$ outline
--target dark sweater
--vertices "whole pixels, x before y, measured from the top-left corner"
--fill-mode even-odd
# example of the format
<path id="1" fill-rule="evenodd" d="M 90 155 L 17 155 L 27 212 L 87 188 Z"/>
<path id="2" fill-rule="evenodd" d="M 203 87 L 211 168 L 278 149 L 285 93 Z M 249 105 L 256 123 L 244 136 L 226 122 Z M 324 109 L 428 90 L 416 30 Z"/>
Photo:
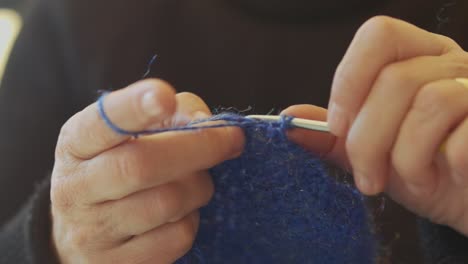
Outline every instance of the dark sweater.
<path id="1" fill-rule="evenodd" d="M 137 1 L 119 0 L 30 0 L 24 6 L 25 25 L 14 49 L 0 89 L 0 169 L 0 263 L 53 263 L 54 256 L 50 241 L 49 191 L 48 176 L 53 166 L 53 153 L 60 127 L 70 116 L 95 100 L 98 90 L 121 88 L 141 78 L 150 57 L 157 52 L 159 56 L 150 76 L 166 79 L 180 91 L 197 92 L 214 110 L 224 105 L 241 109 L 252 106 L 256 113 L 276 112 L 289 105 L 303 103 L 326 106 L 334 70 L 357 28 L 372 15 L 383 14 L 401 18 L 431 31 L 439 30 L 468 48 L 468 34 L 464 34 L 468 21 L 464 18 L 468 8 L 467 1 L 459 1 L 458 6 L 441 9 L 446 1 L 441 0 L 387 1 L 359 0 L 346 1 L 282 0 L 141 0 Z M 384 235 L 384 242 L 394 263 L 420 263 L 415 220 L 410 213 L 391 203 L 381 216 L 379 227 Z M 455 263 L 455 259 L 468 264 L 468 240 L 450 229 L 424 222 L 421 247 L 433 263 Z"/>

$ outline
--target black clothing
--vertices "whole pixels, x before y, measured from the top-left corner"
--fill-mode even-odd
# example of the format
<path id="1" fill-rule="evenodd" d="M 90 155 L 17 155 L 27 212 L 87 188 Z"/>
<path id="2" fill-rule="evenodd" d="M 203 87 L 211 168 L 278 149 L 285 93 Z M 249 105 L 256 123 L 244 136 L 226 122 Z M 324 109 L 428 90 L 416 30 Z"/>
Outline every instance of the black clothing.
<path id="1" fill-rule="evenodd" d="M 410 2 L 401 0 L 374 1 L 370 0 L 331 1 L 285 0 L 141 0 L 133 2 L 121 0 L 106 1 L 82 0 L 30 0 L 25 7 L 25 24 L 14 49 L 0 89 L 0 166 L 0 226 L 0 263 L 51 263 L 54 255 L 50 245 L 50 227 L 47 178 L 53 166 L 54 150 L 60 127 L 70 116 L 97 99 L 97 91 L 121 88 L 141 78 L 151 57 L 156 53 L 160 56 L 152 68 L 152 76 L 167 80 L 180 91 L 191 91 L 202 97 L 214 109 L 224 106 L 244 109 L 251 105 L 255 113 L 276 112 L 289 105 L 303 103 L 326 106 L 334 70 L 359 26 L 373 15 L 384 14 L 400 18 L 431 31 L 439 30 L 453 38 L 466 49 L 468 45 L 468 35 L 464 31 L 468 25 L 465 15 L 468 10 L 468 3 L 459 3 L 455 8 L 440 0 L 415 0 Z M 426 222 L 423 234 L 437 234 L 424 239 L 427 252 L 435 255 L 434 263 L 447 258 L 459 258 L 468 264 L 468 239 L 453 233 L 457 240 L 446 239 L 444 228 Z M 396 251 L 389 257 L 416 263 L 415 250 L 406 234 L 416 235 L 414 221 L 408 220 L 409 213 L 394 205 L 386 209 L 382 226 L 386 228 L 391 217 L 403 239 L 390 243 Z M 451 251 L 444 251 L 437 243 L 446 245 Z M 40 182 L 45 182 L 38 188 L 34 187 Z"/>

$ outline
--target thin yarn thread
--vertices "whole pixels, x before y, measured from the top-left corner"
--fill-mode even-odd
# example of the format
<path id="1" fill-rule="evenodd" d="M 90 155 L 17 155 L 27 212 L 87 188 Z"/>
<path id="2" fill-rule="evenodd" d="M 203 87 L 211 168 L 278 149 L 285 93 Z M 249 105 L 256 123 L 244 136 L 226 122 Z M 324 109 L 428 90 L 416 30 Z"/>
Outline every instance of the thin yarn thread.
<path id="1" fill-rule="evenodd" d="M 143 76 L 142 75 L 142 79 L 146 78 L 150 75 L 152 68 L 152 66 L 155 62 L 158 56 L 156 53 L 151 59 L 148 64 L 147 69 Z"/>
<path id="2" fill-rule="evenodd" d="M 228 114 L 221 114 L 205 119 L 193 121 L 184 126 L 146 130 L 136 131 L 128 131 L 118 126 L 113 122 L 111 121 L 104 108 L 104 100 L 108 92 L 102 94 L 98 99 L 97 103 L 99 114 L 102 119 L 109 128 L 116 133 L 125 136 L 130 136 L 136 138 L 142 136 L 166 132 L 183 131 L 197 130 L 201 129 L 226 127 L 235 126 L 241 127 L 247 124 L 261 123 L 265 122 L 260 120 L 245 118 L 239 116 Z M 294 117 L 284 115 L 280 121 L 281 129 L 286 130 L 292 127 L 292 121 Z M 216 121 L 225 121 L 221 123 L 198 126 L 201 124 L 208 122 L 214 122 Z"/>

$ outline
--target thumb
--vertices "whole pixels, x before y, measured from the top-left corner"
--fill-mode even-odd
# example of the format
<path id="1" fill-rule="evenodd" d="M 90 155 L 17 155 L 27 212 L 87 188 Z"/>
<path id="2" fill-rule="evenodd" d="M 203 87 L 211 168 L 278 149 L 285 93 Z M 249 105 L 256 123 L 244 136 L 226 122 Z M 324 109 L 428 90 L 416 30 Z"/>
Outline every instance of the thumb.
<path id="1" fill-rule="evenodd" d="M 102 98 L 102 109 L 111 123 L 121 129 L 127 131 L 137 132 L 158 125 L 162 126 L 167 123 L 166 121 L 172 117 L 176 109 L 176 99 L 174 89 L 168 84 L 161 80 L 148 80 L 140 81 L 125 88 L 111 93 Z M 89 159 L 129 139 L 129 135 L 120 134 L 110 128 L 103 119 L 99 111 L 98 103 L 94 103 L 75 115 L 63 126 L 58 144 L 58 151 L 64 150 L 76 158 L 83 159 Z"/>
<path id="2" fill-rule="evenodd" d="M 309 151 L 336 164 L 346 170 L 350 170 L 351 166 L 347 157 L 344 144 L 345 140 L 337 137 L 330 133 L 297 128 L 288 131 L 288 135 L 289 139 Z M 312 120 L 325 121 L 327 118 L 327 109 L 316 106 L 303 104 L 305 105 L 296 105 L 289 107 L 281 112 L 282 115 L 287 115 Z"/>

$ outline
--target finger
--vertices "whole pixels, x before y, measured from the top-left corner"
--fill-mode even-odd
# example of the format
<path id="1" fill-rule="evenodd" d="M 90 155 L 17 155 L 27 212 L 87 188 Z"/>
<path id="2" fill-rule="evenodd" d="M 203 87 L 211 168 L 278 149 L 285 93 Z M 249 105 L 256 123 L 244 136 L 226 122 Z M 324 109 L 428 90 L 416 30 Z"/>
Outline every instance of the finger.
<path id="1" fill-rule="evenodd" d="M 349 168 L 349 164 L 347 161 L 343 142 L 331 134 L 317 131 L 313 131 L 305 129 L 296 128 L 288 131 L 288 138 L 309 151 L 333 162 L 345 168 Z M 281 115 L 288 115 L 300 118 L 323 121 L 326 120 L 327 110 L 323 108 L 311 105 L 294 105 L 282 111 Z"/>
<path id="2" fill-rule="evenodd" d="M 425 31 L 405 22 L 391 18 L 379 16 L 368 20 L 358 31 L 340 64 L 337 68 L 333 82 L 329 107 L 330 112 L 328 119 L 332 133 L 339 136 L 344 136 L 367 96 L 379 72 L 388 64 L 418 56 L 434 56 L 441 55 L 453 49 L 461 49 L 452 40 Z"/>
<path id="3" fill-rule="evenodd" d="M 318 154 L 322 156 L 327 154 L 332 148 L 334 144 L 334 136 L 327 133 L 297 128 L 293 128 L 287 132 L 289 138 L 310 151 L 314 153 Z M 300 118 L 323 121 L 326 120 L 326 109 L 319 107 L 311 105 L 295 105 L 289 107 L 281 112 L 281 115 L 288 115 Z"/>
<path id="4" fill-rule="evenodd" d="M 104 110 L 112 123 L 122 129 L 129 131 L 139 131 L 144 130 L 152 125 L 159 124 L 164 124 L 166 119 L 170 119 L 176 108 L 175 94 L 173 88 L 168 84 L 159 80 L 146 80 L 135 83 L 124 89 L 113 92 L 106 96 L 104 102 Z M 96 102 L 83 110 L 74 116 L 63 126 L 58 146 L 58 152 L 69 154 L 76 158 L 86 160 L 127 140 L 130 136 L 118 134 L 108 127 L 100 115 Z"/>
<path id="5" fill-rule="evenodd" d="M 466 136 L 468 131 L 468 119 L 464 118 L 466 119 L 457 126 L 448 138 L 446 142 L 446 146 L 445 150 L 448 162 L 450 166 L 453 170 L 453 175 L 455 183 L 460 184 L 464 186 L 468 186 L 468 159 L 466 151 L 468 145 L 468 141 Z M 468 79 L 464 78 L 455 80 L 462 85 L 466 89 L 468 89 Z"/>
<path id="6" fill-rule="evenodd" d="M 467 151 L 468 141 L 467 135 L 468 131 L 468 119 L 465 119 L 453 132 L 448 139 L 446 143 L 446 153 L 448 162 L 450 167 L 453 171 L 454 182 L 463 186 L 468 186 L 468 175 L 467 171 L 468 163 Z"/>
<path id="7" fill-rule="evenodd" d="M 176 105 L 177 103 L 176 113 L 172 119 L 170 124 L 166 124 L 165 127 L 173 127 L 182 126 L 187 124 L 192 121 L 199 119 L 203 119 L 207 118 L 211 116 L 211 112 L 209 108 L 203 100 L 198 96 L 192 93 L 187 92 L 184 92 L 176 94 Z M 156 129 L 161 126 L 155 125 L 157 126 L 152 128 Z"/>
<path id="8" fill-rule="evenodd" d="M 86 163 L 88 173 L 76 181 L 87 182 L 87 184 L 75 183 L 83 186 L 81 192 L 76 194 L 79 200 L 89 204 L 97 203 L 109 200 L 117 200 L 138 191 L 154 187 L 169 182 L 196 171 L 206 170 L 226 160 L 235 158 L 241 154 L 244 144 L 244 136 L 242 130 L 236 127 L 223 127 L 180 132 L 167 132 L 145 137 L 132 141 L 108 151 Z"/>
<path id="9" fill-rule="evenodd" d="M 120 263 L 173 263 L 188 252 L 191 248 L 197 232 L 199 224 L 199 216 L 198 212 L 194 212 L 177 222 L 173 223 L 169 223 L 139 236 L 135 237 L 119 247 L 114 249 L 113 256 Z"/>
<path id="10" fill-rule="evenodd" d="M 86 164 L 89 174 L 77 181 L 89 182 L 89 184 L 80 184 L 83 188 L 80 199 L 86 203 L 97 203 L 109 200 L 117 200 L 130 194 L 175 180 L 179 177 L 213 167 L 225 160 L 237 157 L 243 149 L 244 137 L 241 129 L 232 127 L 211 129 L 183 132 L 168 132 L 139 138 L 139 140 L 128 142 L 97 157 Z M 176 95 L 177 109 L 172 122 L 166 126 L 180 126 L 196 119 L 209 117 L 210 113 L 209 108 L 201 98 L 194 94 L 185 92 Z"/>
<path id="11" fill-rule="evenodd" d="M 188 92 L 177 93 L 176 97 L 178 105 L 177 112 L 184 113 L 193 113 L 192 116 L 194 117 L 198 116 L 199 117 L 203 117 L 203 118 L 207 115 L 211 115 L 211 112 L 209 108 L 203 100 L 198 96 L 192 93 Z M 194 120 L 189 120 L 192 121 Z"/>
<path id="12" fill-rule="evenodd" d="M 221 156 L 238 155 L 243 147 L 243 136 L 240 129 L 226 128 L 215 131 L 199 132 L 195 131 L 189 132 L 169 132 L 156 135 L 141 137 L 137 140 L 128 141 L 124 144 L 109 150 L 94 158 L 81 163 L 80 170 L 80 177 L 69 177 L 64 181 L 60 181 L 60 190 L 75 190 L 66 195 L 66 199 L 75 203 L 92 204 L 104 202 L 108 200 L 116 200 L 129 195 L 134 192 L 153 187 L 159 184 L 163 184 L 174 179 L 174 175 L 178 176 L 190 174 L 194 171 L 199 171 L 215 165 L 209 162 L 220 162 L 224 160 Z M 208 108 L 201 98 L 191 93 L 180 93 L 175 96 L 177 109 L 170 120 L 159 126 L 169 127 L 182 125 L 194 119 L 207 117 L 210 113 Z M 207 162 L 196 168 L 184 165 L 189 159 L 189 165 L 201 160 Z M 207 144 L 198 148 L 197 140 L 202 140 L 200 144 Z M 184 152 L 187 145 L 189 148 L 190 152 Z M 200 156 L 200 153 L 204 153 L 209 156 Z M 55 197 L 63 195 L 53 193 Z M 217 145 L 212 145 L 212 138 Z M 204 151 L 209 148 L 210 153 Z M 237 154 L 226 153 L 231 151 Z M 212 153 L 216 153 L 214 158 Z M 182 152 L 183 156 L 178 155 Z"/>
<path id="13" fill-rule="evenodd" d="M 99 206 L 103 212 L 109 212 L 103 214 L 110 215 L 109 219 L 114 222 L 115 227 L 113 236 L 117 239 L 124 237 L 129 237 L 142 234 L 170 222 L 176 222 L 192 212 L 207 204 L 213 195 L 214 187 L 210 176 L 207 171 L 184 177 L 183 179 L 133 194 L 120 200 L 104 203 Z"/>
<path id="14" fill-rule="evenodd" d="M 394 147 L 392 151 L 392 163 L 399 176 L 406 184 L 409 191 L 416 195 L 420 195 L 423 192 L 431 192 L 436 184 L 437 176 L 439 172 L 434 162 L 439 150 L 440 146 L 449 133 L 460 123 L 462 122 L 468 112 L 468 89 L 464 88 L 463 85 L 453 80 L 440 80 L 426 85 L 419 91 L 410 110 L 404 120 Z"/>
<path id="15" fill-rule="evenodd" d="M 391 64 L 385 67 L 378 76 L 370 92 L 359 113 L 350 128 L 346 142 L 346 148 L 353 170 L 357 185 L 362 192 L 372 195 L 383 191 L 388 177 L 391 149 L 397 137 L 400 126 L 407 112 L 410 108 L 414 97 L 424 84 L 437 80 L 459 76 L 468 75 L 468 64 L 464 65 L 454 60 L 449 56 L 444 55 L 439 57 L 425 56 L 414 58 Z"/>

